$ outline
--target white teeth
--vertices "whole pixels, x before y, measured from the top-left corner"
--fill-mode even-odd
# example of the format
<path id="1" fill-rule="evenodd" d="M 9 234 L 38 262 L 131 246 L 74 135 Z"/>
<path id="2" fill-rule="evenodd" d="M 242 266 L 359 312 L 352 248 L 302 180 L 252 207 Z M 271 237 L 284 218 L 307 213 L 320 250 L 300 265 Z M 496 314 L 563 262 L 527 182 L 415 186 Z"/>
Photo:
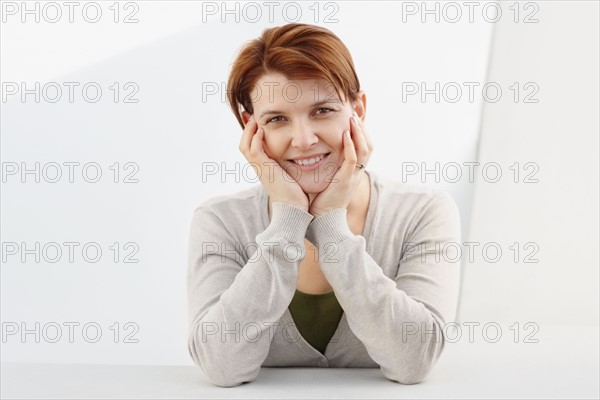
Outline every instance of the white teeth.
<path id="1" fill-rule="evenodd" d="M 311 165 L 325 158 L 325 155 L 322 155 L 318 157 L 305 160 L 292 160 L 298 164 L 303 165 Z"/>

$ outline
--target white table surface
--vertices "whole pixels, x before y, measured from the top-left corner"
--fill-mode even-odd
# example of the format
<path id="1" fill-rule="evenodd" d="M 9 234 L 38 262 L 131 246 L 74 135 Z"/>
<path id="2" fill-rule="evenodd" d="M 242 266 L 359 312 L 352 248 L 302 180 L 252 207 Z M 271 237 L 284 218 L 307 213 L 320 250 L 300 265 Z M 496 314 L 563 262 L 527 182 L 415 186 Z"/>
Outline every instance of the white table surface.
<path id="1" fill-rule="evenodd" d="M 378 369 L 280 368 L 263 368 L 255 381 L 231 388 L 223 388 L 212 385 L 196 366 L 127 366 L 123 365 L 3 363 L 1 367 L 1 398 L 180 398 L 230 398 L 261 399 L 310 398 L 371 398 L 376 399 L 411 398 L 600 398 L 598 328 L 562 328 L 538 333 L 539 343 L 516 343 L 503 339 L 495 344 L 480 340 L 470 343 L 466 340 L 450 344 L 426 380 L 416 385 L 403 385 L 386 379 Z"/>

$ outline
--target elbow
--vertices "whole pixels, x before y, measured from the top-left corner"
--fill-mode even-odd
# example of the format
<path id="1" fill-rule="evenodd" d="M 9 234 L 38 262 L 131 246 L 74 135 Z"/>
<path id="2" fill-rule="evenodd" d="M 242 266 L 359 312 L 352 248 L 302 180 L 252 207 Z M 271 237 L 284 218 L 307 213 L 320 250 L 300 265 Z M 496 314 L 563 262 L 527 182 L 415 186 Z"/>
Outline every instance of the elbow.
<path id="1" fill-rule="evenodd" d="M 216 386 L 226 388 L 239 386 L 244 383 L 249 382 L 248 380 L 245 380 L 235 376 L 229 372 L 217 369 L 215 367 L 202 364 L 198 364 L 199 367 L 206 379 L 212 384 Z"/>
<path id="2" fill-rule="evenodd" d="M 204 374 L 207 378 L 209 382 L 216 386 L 224 388 L 234 387 L 239 386 L 244 383 L 248 382 L 250 381 L 244 381 L 239 379 L 235 379 L 235 377 L 228 376 L 224 374 L 214 374 L 209 375 L 203 370 Z"/>
<path id="3" fill-rule="evenodd" d="M 250 376 L 242 376 L 236 373 L 235 363 L 226 363 L 226 358 L 218 354 L 212 354 L 210 349 L 207 347 L 208 343 L 204 343 L 205 346 L 198 346 L 193 333 L 189 336 L 188 345 L 188 351 L 194 362 L 202 372 L 208 381 L 214 385 L 225 388 L 238 386 L 244 383 L 252 382 L 258 374 L 260 370 Z"/>
<path id="4" fill-rule="evenodd" d="M 381 373 L 388 379 L 402 384 L 409 385 L 417 384 L 423 382 L 433 368 L 435 362 L 429 362 L 424 360 L 420 360 L 408 365 L 396 365 L 391 368 L 381 366 Z"/>
<path id="5" fill-rule="evenodd" d="M 401 384 L 410 385 L 421 383 L 427 376 L 429 371 L 424 372 L 420 371 L 404 371 L 397 369 L 390 370 L 381 366 L 381 371 L 386 378 L 390 380 Z"/>
<path id="6" fill-rule="evenodd" d="M 423 382 L 432 370 L 440 356 L 444 348 L 444 338 L 440 334 L 441 343 L 434 339 L 415 347 L 409 349 L 410 354 L 394 358 L 400 361 L 391 365 L 391 367 L 380 366 L 382 374 L 388 379 L 403 384 L 411 385 Z"/>

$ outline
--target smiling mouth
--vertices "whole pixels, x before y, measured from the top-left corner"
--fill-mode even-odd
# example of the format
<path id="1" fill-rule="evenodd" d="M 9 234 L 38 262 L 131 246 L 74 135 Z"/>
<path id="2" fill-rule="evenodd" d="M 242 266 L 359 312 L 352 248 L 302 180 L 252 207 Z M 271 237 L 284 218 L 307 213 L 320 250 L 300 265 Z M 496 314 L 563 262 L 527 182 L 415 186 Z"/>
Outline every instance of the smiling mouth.
<path id="1" fill-rule="evenodd" d="M 296 160 L 289 159 L 288 162 L 294 163 L 295 165 L 304 166 L 310 166 L 315 165 L 319 163 L 328 157 L 331 153 L 330 151 L 329 153 L 325 153 L 322 155 L 318 157 L 312 159 L 304 160 L 300 160 L 296 161 Z"/>

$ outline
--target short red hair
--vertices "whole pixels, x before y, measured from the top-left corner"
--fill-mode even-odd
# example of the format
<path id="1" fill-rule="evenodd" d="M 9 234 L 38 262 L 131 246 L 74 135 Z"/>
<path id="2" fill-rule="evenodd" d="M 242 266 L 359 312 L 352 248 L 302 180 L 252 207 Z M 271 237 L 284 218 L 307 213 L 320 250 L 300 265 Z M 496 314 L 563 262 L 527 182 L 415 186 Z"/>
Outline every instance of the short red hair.
<path id="1" fill-rule="evenodd" d="M 232 66 L 227 83 L 227 100 L 242 129 L 244 128 L 241 112 L 245 111 L 254 114 L 250 93 L 260 78 L 266 74 L 279 73 L 283 75 L 289 80 L 309 79 L 324 80 L 333 85 L 337 92 L 352 102 L 357 101 L 357 94 L 360 90 L 360 85 L 349 50 L 337 36 L 326 28 L 310 24 L 292 23 L 286 25 L 265 29 L 259 38 L 251 40 L 241 49 Z"/>

